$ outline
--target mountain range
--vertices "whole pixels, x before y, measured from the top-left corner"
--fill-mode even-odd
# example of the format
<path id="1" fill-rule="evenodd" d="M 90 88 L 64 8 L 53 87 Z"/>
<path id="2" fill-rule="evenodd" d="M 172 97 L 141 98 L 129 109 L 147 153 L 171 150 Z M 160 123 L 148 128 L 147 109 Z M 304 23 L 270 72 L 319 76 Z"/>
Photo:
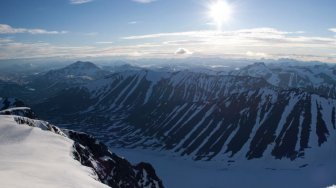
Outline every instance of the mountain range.
<path id="1" fill-rule="evenodd" d="M 138 148 L 163 149 L 189 156 L 196 160 L 209 160 L 221 156 L 225 158 L 234 158 L 242 155 L 249 159 L 259 158 L 270 155 L 277 159 L 286 158 L 293 160 L 305 157 L 306 152 L 318 148 L 328 147 L 328 143 L 335 133 L 335 91 L 336 69 L 327 65 L 301 66 L 280 66 L 257 63 L 229 71 L 220 69 L 215 71 L 192 69 L 175 71 L 163 68 L 135 68 L 131 66 L 123 66 L 112 71 L 107 71 L 89 62 L 77 62 L 66 67 L 33 76 L 23 87 L 34 88 L 34 92 L 27 94 L 22 94 L 20 90 L 14 90 L 11 95 L 28 101 L 40 117 L 59 124 L 65 127 L 87 132 L 100 137 L 102 141 L 111 146 Z"/>

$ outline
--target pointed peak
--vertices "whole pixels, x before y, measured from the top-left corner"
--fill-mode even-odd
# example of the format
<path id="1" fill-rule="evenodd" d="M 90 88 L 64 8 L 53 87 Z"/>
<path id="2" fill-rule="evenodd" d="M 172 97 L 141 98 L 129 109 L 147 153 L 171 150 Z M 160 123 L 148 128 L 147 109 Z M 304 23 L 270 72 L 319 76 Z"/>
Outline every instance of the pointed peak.
<path id="1" fill-rule="evenodd" d="M 95 64 L 91 62 L 85 61 L 78 61 L 74 63 L 69 65 L 70 66 L 65 67 L 68 68 L 83 69 L 90 69 L 94 68 L 95 69 L 99 69 L 99 67 Z"/>

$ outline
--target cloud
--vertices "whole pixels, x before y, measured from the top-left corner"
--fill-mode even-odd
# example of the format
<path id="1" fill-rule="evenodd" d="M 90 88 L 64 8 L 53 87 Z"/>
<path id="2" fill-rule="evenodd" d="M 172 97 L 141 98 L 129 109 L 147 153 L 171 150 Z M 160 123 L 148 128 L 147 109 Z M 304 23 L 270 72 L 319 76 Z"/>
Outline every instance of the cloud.
<path id="1" fill-rule="evenodd" d="M 127 23 L 133 25 L 139 23 L 136 21 L 131 21 Z"/>
<path id="2" fill-rule="evenodd" d="M 284 31 L 273 28 L 263 27 L 264 28 L 241 29 L 240 30 L 226 31 L 201 30 L 197 31 L 172 32 L 168 33 L 155 33 L 143 35 L 128 36 L 121 38 L 125 40 L 133 40 L 136 42 L 141 42 L 148 41 L 159 44 L 161 46 L 155 48 L 165 51 L 175 50 L 177 46 L 182 46 L 187 49 L 193 49 L 197 51 L 197 55 L 208 56 L 228 56 L 228 55 L 237 57 L 258 58 L 264 57 L 271 58 L 295 57 L 295 58 L 307 60 L 315 60 L 332 62 L 336 62 L 336 58 L 333 55 L 336 49 L 336 38 L 332 37 L 308 36 L 304 31 Z"/>
<path id="3" fill-rule="evenodd" d="M 188 50 L 184 48 L 178 48 L 175 52 L 176 55 L 190 55 L 193 53 Z"/>
<path id="4" fill-rule="evenodd" d="M 36 58 L 60 58 L 71 59 L 93 57 L 148 57 L 152 56 L 159 57 L 166 56 L 169 55 L 155 48 L 160 46 L 152 44 L 147 44 L 124 46 L 107 46 L 103 45 L 83 46 L 79 46 L 57 45 L 49 43 L 43 42 L 36 42 L 26 43 L 10 40 L 0 39 L 0 59 L 13 59 Z"/>
<path id="5" fill-rule="evenodd" d="M 272 28 L 254 28 L 250 29 L 244 29 L 233 31 L 222 31 L 206 30 L 196 31 L 178 32 L 164 33 L 160 33 L 144 35 L 129 36 L 122 38 L 128 40 L 149 39 L 167 37 L 193 37 L 200 38 L 219 37 L 232 36 L 253 37 L 259 37 L 278 38 L 288 34 L 302 34 L 303 31 L 299 31 L 293 32 L 282 31 Z"/>
<path id="6" fill-rule="evenodd" d="M 0 24 L 0 34 L 13 34 L 24 33 L 35 34 L 33 35 L 40 34 L 64 34 L 69 33 L 66 31 L 50 31 L 42 29 L 36 29 L 18 28 L 14 28 L 9 25 L 5 24 Z"/>
<path id="7" fill-rule="evenodd" d="M 92 0 L 70 0 L 70 4 L 72 4 L 76 5 L 88 3 L 94 1 Z"/>
<path id="8" fill-rule="evenodd" d="M 99 41 L 101 42 L 96 42 L 96 44 L 113 44 L 115 42 L 109 41 Z"/>
<path id="9" fill-rule="evenodd" d="M 96 32 L 90 32 L 86 33 L 82 33 L 82 35 L 87 36 L 93 37 L 98 35 L 100 33 Z"/>
<path id="10" fill-rule="evenodd" d="M 273 28 L 254 28 L 250 29 L 245 29 L 229 31 L 213 31 L 209 30 L 191 31 L 167 33 L 158 33 L 142 35 L 129 36 L 122 38 L 127 41 L 115 41 L 112 46 L 110 40 L 103 40 L 89 46 L 66 46 L 41 43 L 22 43 L 5 39 L 0 40 L 0 59 L 13 58 L 44 57 L 113 57 L 118 56 L 144 58 L 184 58 L 191 54 L 196 57 L 209 57 L 242 58 L 256 59 L 265 58 L 275 59 L 284 58 L 292 58 L 300 60 L 336 62 L 336 38 L 332 37 L 310 36 L 302 32 L 280 30 Z"/>
<path id="11" fill-rule="evenodd" d="M 329 31 L 334 32 L 336 33 L 336 28 L 330 28 Z"/>
<path id="12" fill-rule="evenodd" d="M 95 49 L 94 47 L 86 46 L 75 47 L 71 46 L 59 46 L 48 43 L 42 42 L 25 43 L 13 41 L 12 42 L 4 43 L 5 44 L 0 44 L 0 59 L 13 59 L 32 58 L 36 58 L 59 57 L 85 57 L 86 55 L 87 54 L 92 53 Z"/>
<path id="13" fill-rule="evenodd" d="M 189 43 L 191 44 L 196 42 L 200 45 L 209 44 L 207 45 L 229 46 L 233 47 L 238 46 L 263 47 L 267 46 L 270 47 L 274 46 L 289 47 L 331 47 L 335 48 L 336 40 L 335 38 L 325 37 L 308 36 L 304 36 L 302 31 L 296 32 L 283 31 L 272 28 L 254 28 L 250 29 L 244 29 L 232 31 L 216 31 L 210 30 L 194 31 L 180 32 L 164 33 L 160 33 L 144 35 L 140 35 L 123 37 L 122 39 L 127 40 L 152 40 L 163 41 L 162 43 L 167 45 L 169 44 L 173 44 L 177 45 L 182 43 L 183 44 Z"/>
<path id="14" fill-rule="evenodd" d="M 123 37 L 122 39 L 129 40 L 147 39 L 159 38 L 166 37 L 184 36 L 195 36 L 202 33 L 212 32 L 214 31 L 191 31 L 189 32 L 180 32 L 164 33 L 160 33 L 144 35 L 139 35 Z"/>
<path id="15" fill-rule="evenodd" d="M 246 52 L 246 55 L 250 57 L 259 58 L 267 58 L 268 56 L 268 54 L 260 52 L 255 52 L 250 51 Z"/>
<path id="16" fill-rule="evenodd" d="M 142 4 L 151 3 L 157 0 L 131 0 L 138 3 L 144 3 Z"/>
<path id="17" fill-rule="evenodd" d="M 1 44 L 1 43 L 5 43 L 12 42 L 12 39 L 4 38 L 0 38 L 0 46 Z"/>

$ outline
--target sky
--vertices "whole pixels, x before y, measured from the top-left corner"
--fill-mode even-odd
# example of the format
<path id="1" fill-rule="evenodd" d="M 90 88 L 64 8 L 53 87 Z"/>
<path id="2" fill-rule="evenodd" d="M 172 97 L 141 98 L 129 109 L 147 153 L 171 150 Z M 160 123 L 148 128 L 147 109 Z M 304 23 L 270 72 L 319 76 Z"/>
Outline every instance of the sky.
<path id="1" fill-rule="evenodd" d="M 269 59 L 290 58 L 310 61 L 315 60 L 327 62 L 336 62 L 336 0 L 204 0 L 31 0 L 27 1 L 19 0 L 0 0 L 0 59 L 41 58 L 47 58 L 82 59 L 86 57 L 155 58 L 220 57 L 260 59 L 265 58 Z"/>

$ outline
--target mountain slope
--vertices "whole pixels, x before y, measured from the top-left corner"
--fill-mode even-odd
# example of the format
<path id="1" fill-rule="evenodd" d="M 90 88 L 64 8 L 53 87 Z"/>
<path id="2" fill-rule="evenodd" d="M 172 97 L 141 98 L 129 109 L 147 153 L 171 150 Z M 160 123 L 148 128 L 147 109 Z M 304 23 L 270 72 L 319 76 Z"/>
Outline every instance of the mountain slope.
<path id="1" fill-rule="evenodd" d="M 100 68 L 96 65 L 90 62 L 84 62 L 78 61 L 74 63 L 61 69 L 52 70 L 43 75 L 43 77 L 49 80 L 66 79 L 71 79 L 80 78 L 84 80 L 86 79 L 88 80 L 99 79 L 111 73 Z"/>
<path id="2" fill-rule="evenodd" d="M 139 188 L 147 187 L 156 188 L 163 188 L 161 180 L 156 176 L 155 171 L 151 165 L 146 163 L 140 163 L 136 165 L 132 165 L 126 160 L 110 152 L 106 146 L 94 138 L 86 134 L 67 130 L 62 130 L 44 121 L 36 120 L 25 117 L 12 115 L 0 115 L 0 162 L 5 171 L 0 171 L 1 187 L 92 187 Z M 12 109 L 5 109 L 8 111 L 15 111 Z M 15 180 L 20 178 L 20 182 Z M 29 108 L 24 109 L 29 111 Z"/>
<path id="3" fill-rule="evenodd" d="M 240 76 L 248 76 L 265 79 L 269 83 L 275 86 L 283 88 L 300 88 L 306 91 L 315 93 L 316 94 L 328 97 L 336 98 L 336 67 L 332 65 L 324 64 L 317 65 L 311 66 L 287 66 L 280 64 L 270 64 L 266 65 L 265 63 L 254 63 L 256 64 L 249 65 L 238 70 L 231 71 L 230 74 Z"/>
<path id="4" fill-rule="evenodd" d="M 141 71 L 132 71 L 114 74 L 105 79 L 97 81 L 81 87 L 68 89 L 42 103 L 36 107 L 41 115 L 47 118 L 54 117 L 62 117 L 62 119 L 51 118 L 52 121 L 69 124 L 72 128 L 85 131 L 102 137 L 101 139 L 112 146 L 122 147 L 159 149 L 172 151 L 183 156 L 190 156 L 196 160 L 230 159 L 241 158 L 252 159 L 272 156 L 277 159 L 286 158 L 291 160 L 309 158 L 306 153 L 328 153 L 335 136 L 336 100 L 327 98 L 298 89 L 285 89 L 271 85 L 263 79 L 245 76 L 211 75 L 186 71 L 176 72 L 161 72 L 145 70 Z M 52 109 L 47 109 L 48 106 L 56 106 Z"/>
<path id="5" fill-rule="evenodd" d="M 63 68 L 52 70 L 46 72 L 42 72 L 27 76 L 23 77 L 20 83 L 10 80 L 0 80 L 0 96 L 9 96 L 22 99 L 29 104 L 34 104 L 39 102 L 44 99 L 54 95 L 64 89 L 82 85 L 103 78 L 112 72 L 105 70 L 90 62 L 84 62 L 78 61 Z"/>
<path id="6" fill-rule="evenodd" d="M 0 170 L 0 176 L 1 180 L 0 185 L 2 187 L 55 187 L 108 187 L 107 186 L 94 179 L 95 177 L 93 171 L 91 169 L 82 167 L 79 162 L 74 160 L 71 155 L 73 142 L 69 139 L 60 136 L 48 131 L 44 131 L 40 129 L 27 126 L 22 126 L 18 125 L 13 116 L 0 116 L 0 142 L 1 168 L 7 170 Z"/>

